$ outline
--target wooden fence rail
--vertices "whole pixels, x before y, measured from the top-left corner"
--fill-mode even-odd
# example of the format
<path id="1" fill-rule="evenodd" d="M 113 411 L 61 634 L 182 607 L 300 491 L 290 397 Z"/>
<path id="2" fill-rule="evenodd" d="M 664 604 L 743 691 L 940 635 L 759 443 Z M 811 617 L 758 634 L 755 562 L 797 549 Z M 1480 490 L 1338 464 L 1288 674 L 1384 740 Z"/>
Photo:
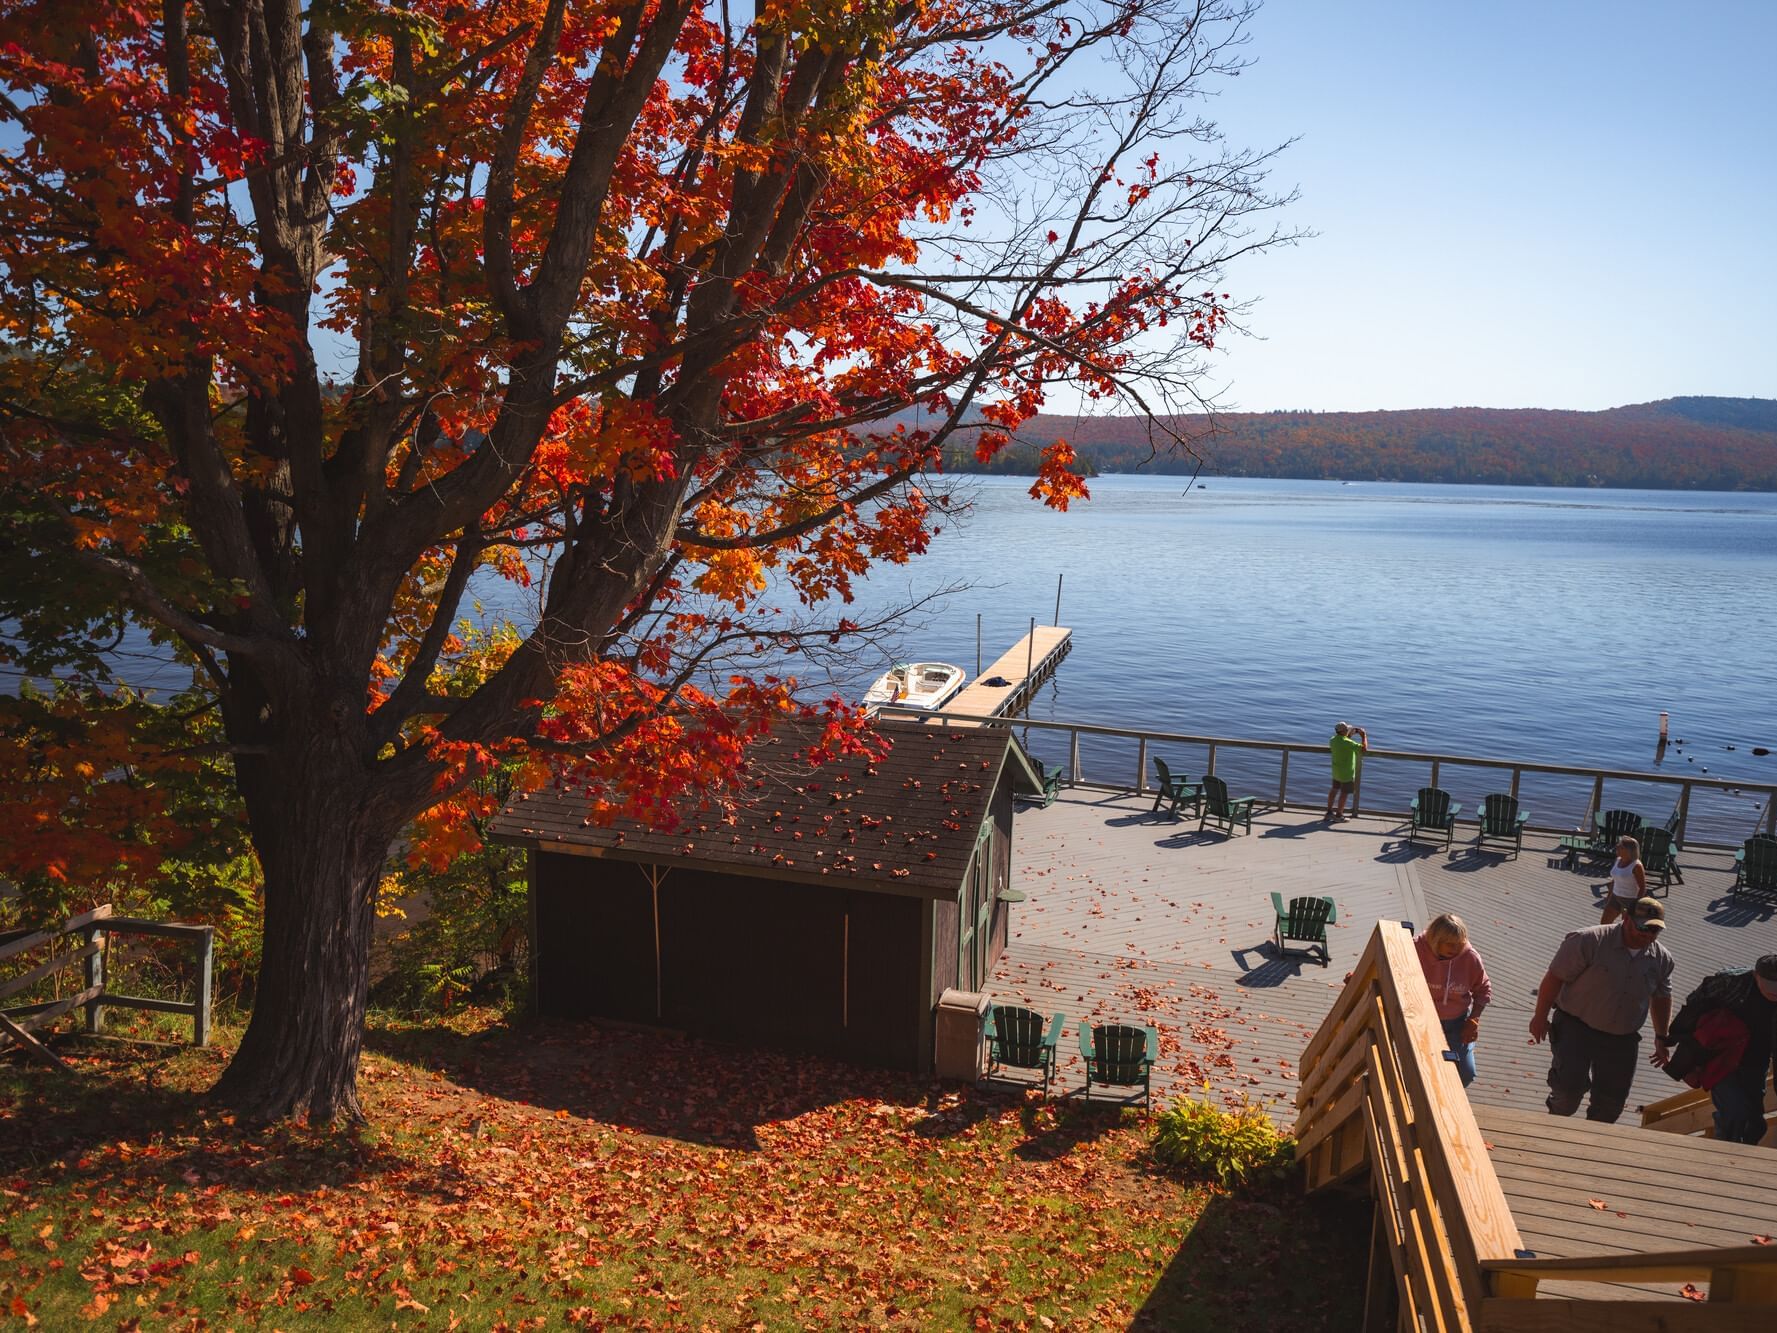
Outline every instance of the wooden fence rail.
<path id="1" fill-rule="evenodd" d="M 1713 1107 L 1711 1095 L 1707 1090 L 1687 1089 L 1643 1107 L 1641 1127 L 1672 1133 L 1714 1138 Z M 1764 1115 L 1767 1125 L 1767 1141 L 1772 1136 L 1770 1126 L 1777 1123 L 1777 1076 L 1767 1080 Z"/>
<path id="2" fill-rule="evenodd" d="M 81 988 L 51 1000 L 0 1007 L 0 1052 L 16 1044 L 35 1057 L 58 1065 L 62 1063 L 34 1034 L 48 1024 L 78 1008 L 84 1008 L 85 1032 L 101 1033 L 106 1008 L 126 1008 L 189 1015 L 193 1018 L 193 1045 L 208 1045 L 212 999 L 213 927 L 114 916 L 109 903 L 86 911 L 51 929 L 0 934 L 0 963 L 45 948 L 51 955 L 36 966 L 0 982 L 0 1004 L 79 964 L 82 970 Z M 106 988 L 107 942 L 113 934 L 170 938 L 187 944 L 193 951 L 197 983 L 195 998 L 186 1002 L 116 993 Z M 82 942 L 74 948 L 57 950 L 57 945 L 76 935 Z"/>
<path id="3" fill-rule="evenodd" d="M 1328 761 L 1326 741 L 1307 743 L 1161 732 L 1068 721 L 1049 721 L 942 710 L 935 712 L 884 707 L 881 716 L 976 725 L 995 725 L 1066 736 L 1069 760 L 1065 775 L 1072 785 L 1103 791 L 1149 792 L 1149 757 L 1155 745 L 1206 750 L 1206 772 L 1215 773 L 1218 755 L 1222 750 L 1277 755 L 1278 779 L 1275 807 L 1289 809 L 1288 788 L 1292 754 L 1323 765 Z M 1733 841 L 1713 843 L 1687 838 L 1693 794 L 1707 790 L 1759 799 L 1758 826 L 1777 834 L 1777 784 L 1758 781 L 1595 768 L 1518 760 L 1375 748 L 1366 753 L 1364 764 L 1401 763 L 1423 768 L 1425 785 L 1439 786 L 1446 768 L 1482 770 L 1499 775 L 1495 788 L 1518 796 L 1526 774 L 1584 779 L 1585 811 L 1572 810 L 1565 821 L 1532 820 L 1531 829 L 1544 832 L 1570 832 L 1576 815 L 1583 825 L 1595 811 L 1606 809 L 1606 783 L 1655 784 L 1671 793 L 1679 843 L 1686 846 L 1736 846 L 1745 835 L 1737 832 Z M 1132 769 L 1088 778 L 1080 763 L 1080 738 L 1134 742 Z M 1407 811 L 1364 801 L 1362 767 L 1350 810 L 1404 816 Z M 1298 806 L 1315 809 L 1318 799 Z M 1539 804 L 1533 815 L 1546 814 Z"/>
<path id="4" fill-rule="evenodd" d="M 1367 1179 L 1377 1205 L 1367 1330 L 1385 1327 L 1373 1271 L 1386 1254 L 1398 1296 L 1397 1325 L 1400 1330 L 1645 1333 L 1661 1330 L 1770 1330 L 1777 1327 L 1777 1255 L 1769 1246 L 1541 1259 L 1526 1249 L 1444 1040 L 1409 934 L 1399 923 L 1381 921 L 1329 1014 L 1306 1048 L 1301 1061 L 1296 1138 L 1309 1192 Z M 1624 1299 L 1552 1300 L 1538 1291 L 1542 1281 L 1623 1283 Z M 1666 1282 L 1707 1282 L 1704 1302 L 1647 1300 L 1633 1285 Z"/>

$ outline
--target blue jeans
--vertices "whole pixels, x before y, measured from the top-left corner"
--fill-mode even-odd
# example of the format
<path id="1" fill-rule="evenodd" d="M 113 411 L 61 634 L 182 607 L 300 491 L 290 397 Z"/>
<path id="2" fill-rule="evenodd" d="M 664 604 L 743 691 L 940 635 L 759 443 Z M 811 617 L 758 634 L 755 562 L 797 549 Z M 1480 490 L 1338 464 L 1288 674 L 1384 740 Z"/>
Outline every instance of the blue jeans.
<path id="1" fill-rule="evenodd" d="M 1466 1089 L 1476 1077 L 1476 1069 L 1473 1044 L 1461 1042 L 1461 1029 L 1467 1021 L 1467 1016 L 1460 1016 L 1455 1018 L 1440 1020 L 1446 1040 L 1448 1050 L 1455 1054 L 1455 1061 L 1462 1084 Z"/>
<path id="2" fill-rule="evenodd" d="M 1726 1142 L 1758 1144 L 1767 1132 L 1763 1111 L 1764 1090 L 1761 1077 L 1759 1083 L 1751 1083 L 1731 1074 L 1711 1089 L 1716 1139 Z"/>

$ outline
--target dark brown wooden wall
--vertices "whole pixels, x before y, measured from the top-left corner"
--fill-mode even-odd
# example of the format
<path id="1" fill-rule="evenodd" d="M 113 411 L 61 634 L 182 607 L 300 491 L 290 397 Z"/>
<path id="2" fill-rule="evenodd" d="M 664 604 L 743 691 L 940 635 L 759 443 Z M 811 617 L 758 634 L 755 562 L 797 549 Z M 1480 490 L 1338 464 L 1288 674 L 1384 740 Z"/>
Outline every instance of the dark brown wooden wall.
<path id="1" fill-rule="evenodd" d="M 920 1030 L 931 1014 L 919 993 L 921 900 L 846 888 L 785 883 L 680 865 L 670 868 L 659 881 L 660 1005 L 656 1012 L 654 896 L 644 869 L 633 863 L 542 853 L 537 856 L 537 992 L 541 1013 L 565 1016 L 600 1016 L 667 1026 L 712 1037 L 790 1048 L 892 1067 L 917 1068 Z"/>

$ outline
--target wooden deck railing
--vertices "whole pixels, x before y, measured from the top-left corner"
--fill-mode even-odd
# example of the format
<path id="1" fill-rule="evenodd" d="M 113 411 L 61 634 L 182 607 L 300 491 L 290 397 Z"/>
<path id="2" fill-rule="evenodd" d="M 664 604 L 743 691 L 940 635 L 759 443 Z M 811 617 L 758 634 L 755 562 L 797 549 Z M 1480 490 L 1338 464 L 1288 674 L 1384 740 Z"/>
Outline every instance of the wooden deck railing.
<path id="1" fill-rule="evenodd" d="M 1393 1266 L 1400 1330 L 1651 1333 L 1655 1330 L 1762 1330 L 1777 1327 L 1777 1255 L 1767 1246 L 1543 1259 L 1527 1252 L 1454 1065 L 1445 1059 L 1445 1041 L 1407 929 L 1382 920 L 1339 997 L 1301 1057 L 1296 1138 L 1310 1192 L 1367 1178 L 1377 1206 L 1373 1265 L 1384 1252 Z M 1541 1297 L 1540 1284 L 1549 1281 L 1625 1284 L 1623 1299 L 1556 1300 Z M 1707 1282 L 1707 1303 L 1649 1300 L 1629 1284 Z M 1366 1328 L 1384 1327 L 1374 1307 L 1366 1315 Z"/>
<path id="2" fill-rule="evenodd" d="M 104 1009 L 116 1007 L 191 1015 L 194 1045 L 206 1046 L 210 1027 L 213 927 L 113 916 L 109 903 L 77 915 L 55 928 L 0 934 L 0 964 L 40 949 L 49 957 L 29 969 L 0 982 L 0 1002 L 16 996 L 79 964 L 83 974 L 80 988 L 52 999 L 0 1008 L 0 1052 L 15 1043 L 36 1057 L 58 1064 L 62 1063 L 33 1033 L 77 1008 L 84 1008 L 85 1030 L 92 1035 L 102 1031 Z M 114 935 L 142 935 L 176 939 L 190 945 L 195 955 L 196 995 L 190 1002 L 114 993 L 106 988 L 107 938 Z M 60 947 L 75 936 L 80 942 L 72 947 Z"/>
<path id="3" fill-rule="evenodd" d="M 1276 755 L 1278 766 L 1275 806 L 1287 809 L 1292 756 L 1323 767 L 1328 757 L 1326 741 L 1308 743 L 1162 732 L 1065 721 L 1050 721 L 947 711 L 931 712 L 886 707 L 879 711 L 885 717 L 1001 726 L 1067 736 L 1067 757 L 1064 770 L 1071 785 L 1106 791 L 1149 792 L 1150 750 L 1154 747 L 1206 749 L 1204 772 L 1216 773 L 1218 757 L 1229 751 Z M 1570 808 L 1560 823 L 1535 819 L 1546 807 L 1533 807 L 1531 829 L 1543 832 L 1567 832 L 1599 810 L 1612 808 L 1606 800 L 1607 783 L 1655 784 L 1670 790 L 1680 844 L 1701 847 L 1738 847 L 1746 834 L 1724 841 L 1697 841 L 1686 837 L 1694 793 L 1701 791 L 1728 793 L 1761 801 L 1760 823 L 1766 832 L 1777 833 L 1777 785 L 1752 781 L 1598 768 L 1450 754 L 1373 748 L 1364 763 L 1399 762 L 1424 767 L 1424 785 L 1443 786 L 1444 768 L 1496 771 L 1501 779 L 1494 788 L 1518 797 L 1525 774 L 1584 779 L 1584 811 Z M 1082 763 L 1081 738 L 1133 743 L 1133 763 L 1116 776 L 1101 771 L 1088 776 Z M 1351 809 L 1405 817 L 1406 809 L 1364 803 L 1362 767 Z M 1297 802 L 1299 808 L 1318 808 L 1321 796 L 1312 802 Z"/>
<path id="4" fill-rule="evenodd" d="M 1482 1262 L 1516 1257 L 1523 1245 L 1454 1065 L 1443 1059 L 1444 1038 L 1408 932 L 1398 922 L 1379 922 L 1357 967 L 1302 1057 L 1296 1136 L 1309 1190 L 1318 1190 L 1368 1173 L 1377 1204 L 1377 1228 L 1394 1270 L 1403 1328 L 1471 1329 L 1486 1291 Z"/>
<path id="5" fill-rule="evenodd" d="M 1710 1091 L 1698 1089 L 1687 1089 L 1642 1108 L 1641 1127 L 1672 1133 L 1714 1138 L 1713 1105 Z M 1777 1125 L 1777 1076 L 1767 1080 L 1764 1114 L 1767 1125 L 1767 1138 L 1772 1133 L 1770 1126 Z"/>

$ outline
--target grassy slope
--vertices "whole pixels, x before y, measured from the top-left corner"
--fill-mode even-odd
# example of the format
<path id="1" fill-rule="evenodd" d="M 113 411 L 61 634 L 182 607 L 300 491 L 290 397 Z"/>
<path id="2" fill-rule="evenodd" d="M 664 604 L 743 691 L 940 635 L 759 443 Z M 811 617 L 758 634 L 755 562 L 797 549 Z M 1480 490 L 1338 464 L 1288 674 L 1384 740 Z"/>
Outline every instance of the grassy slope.
<path id="1" fill-rule="evenodd" d="M 502 1026 L 492 1014 L 475 1012 L 423 1027 L 376 1023 L 362 1077 L 370 1125 L 360 1133 L 254 1132 L 207 1111 L 196 1096 L 222 1066 L 223 1050 L 155 1056 L 113 1042 L 70 1045 L 78 1075 L 0 1064 L 0 1325 L 164 1327 L 558 1327 L 564 1324 L 689 1328 L 896 1327 L 1027 1328 L 1128 1326 L 1204 1330 L 1345 1328 L 1356 1322 L 1368 1213 L 1307 1204 L 1287 1191 L 1244 1198 L 1150 1171 L 1144 1118 L 1112 1109 L 1041 1106 L 1014 1093 L 945 1090 L 904 1076 L 584 1025 Z"/>

